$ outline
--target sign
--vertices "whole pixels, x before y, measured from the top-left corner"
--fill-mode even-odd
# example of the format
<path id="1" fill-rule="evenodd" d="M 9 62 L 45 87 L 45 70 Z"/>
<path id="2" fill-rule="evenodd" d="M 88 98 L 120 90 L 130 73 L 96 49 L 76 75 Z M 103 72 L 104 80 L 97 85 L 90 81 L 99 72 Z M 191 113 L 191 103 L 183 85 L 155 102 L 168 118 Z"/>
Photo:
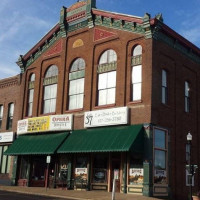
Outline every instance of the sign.
<path id="1" fill-rule="evenodd" d="M 143 180 L 144 172 L 143 168 L 130 168 L 129 173 L 129 181 L 131 185 L 138 184 L 143 184 Z"/>
<path id="2" fill-rule="evenodd" d="M 32 133 L 37 132 L 58 131 L 67 130 L 71 130 L 72 128 L 72 121 L 73 119 L 71 114 L 67 115 L 53 115 L 41 117 L 30 118 L 18 121 L 17 132 L 17 134 Z"/>
<path id="3" fill-rule="evenodd" d="M 86 128 L 91 127 L 106 126 L 123 124 L 127 124 L 128 122 L 128 108 L 126 107 L 121 107 L 117 108 L 102 110 L 88 112 L 85 112 L 84 119 L 84 127 Z"/>
<path id="4" fill-rule="evenodd" d="M 75 179 L 82 180 L 87 180 L 87 168 L 75 168 Z"/>
<path id="5" fill-rule="evenodd" d="M 14 137 L 12 136 L 14 136 L 13 132 L 6 132 L 4 133 L 0 133 L 0 143 L 14 142 L 13 141 Z"/>
<path id="6" fill-rule="evenodd" d="M 159 169 L 155 169 L 154 172 L 154 183 L 162 184 L 166 184 L 167 182 L 167 174 L 166 170 Z"/>
<path id="7" fill-rule="evenodd" d="M 46 163 L 50 163 L 51 161 L 51 156 L 47 156 L 46 159 Z"/>

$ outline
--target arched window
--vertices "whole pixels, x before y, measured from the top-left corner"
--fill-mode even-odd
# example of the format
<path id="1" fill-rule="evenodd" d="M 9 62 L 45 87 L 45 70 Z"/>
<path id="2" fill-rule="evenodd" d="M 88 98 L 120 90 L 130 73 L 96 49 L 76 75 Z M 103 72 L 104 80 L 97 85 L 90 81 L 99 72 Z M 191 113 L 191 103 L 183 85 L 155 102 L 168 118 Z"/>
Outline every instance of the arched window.
<path id="1" fill-rule="evenodd" d="M 106 51 L 101 55 L 99 62 L 98 69 L 98 104 L 99 106 L 104 105 L 113 104 L 115 103 L 116 89 L 116 77 L 117 59 L 117 55 L 115 51 L 111 49 Z"/>
<path id="2" fill-rule="evenodd" d="M 35 78 L 35 74 L 31 74 L 30 79 L 29 77 L 28 91 L 28 95 L 27 110 L 27 116 L 32 116 L 33 101 L 34 93 L 34 86 Z"/>
<path id="3" fill-rule="evenodd" d="M 69 75 L 69 110 L 78 109 L 83 108 L 84 90 L 85 65 L 85 61 L 81 58 L 78 58 L 72 63 Z"/>
<path id="4" fill-rule="evenodd" d="M 141 100 L 142 88 L 142 47 L 141 45 L 137 45 L 133 50 L 132 63 L 132 96 L 131 100 L 134 101 Z"/>
<path id="5" fill-rule="evenodd" d="M 8 110 L 7 125 L 7 130 L 11 130 L 12 128 L 13 121 L 14 109 L 14 103 L 10 103 L 8 106 Z"/>
<path id="6" fill-rule="evenodd" d="M 51 65 L 46 72 L 43 84 L 44 88 L 43 105 L 43 114 L 50 113 L 52 113 L 56 111 L 56 105 L 57 89 L 58 73 L 58 69 L 56 65 Z"/>

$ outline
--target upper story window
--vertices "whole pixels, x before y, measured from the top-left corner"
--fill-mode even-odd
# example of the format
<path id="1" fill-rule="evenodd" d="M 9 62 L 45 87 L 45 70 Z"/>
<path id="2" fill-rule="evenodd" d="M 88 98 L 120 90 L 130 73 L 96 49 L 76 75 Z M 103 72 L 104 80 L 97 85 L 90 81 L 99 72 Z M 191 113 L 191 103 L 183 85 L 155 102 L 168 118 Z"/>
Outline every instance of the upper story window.
<path id="1" fill-rule="evenodd" d="M 167 104 L 168 100 L 168 87 L 167 78 L 167 74 L 166 70 L 162 70 L 162 102 L 163 104 Z"/>
<path id="2" fill-rule="evenodd" d="M 29 77 L 28 90 L 28 95 L 27 110 L 27 116 L 32 116 L 33 101 L 34 93 L 34 86 L 35 78 L 35 74 L 31 74 L 30 79 Z"/>
<path id="3" fill-rule="evenodd" d="M 185 112 L 190 112 L 190 85 L 186 80 L 185 83 Z"/>
<path id="4" fill-rule="evenodd" d="M 12 128 L 13 121 L 14 107 L 14 103 L 10 103 L 8 106 L 8 110 L 7 125 L 7 130 L 13 129 Z"/>
<path id="5" fill-rule="evenodd" d="M 0 105 L 0 130 L 2 128 L 2 124 L 3 116 L 3 105 Z"/>
<path id="6" fill-rule="evenodd" d="M 132 63 L 132 101 L 134 101 L 141 100 L 142 88 L 142 47 L 141 45 L 137 45 L 133 50 Z"/>
<path id="7" fill-rule="evenodd" d="M 117 55 L 115 51 L 110 49 L 110 50 L 105 51 L 101 56 L 99 61 L 98 70 L 98 106 L 104 105 L 113 104 L 115 103 L 116 89 L 116 77 L 117 59 Z"/>
<path id="8" fill-rule="evenodd" d="M 78 109 L 79 109 L 83 108 L 84 90 L 85 65 L 85 61 L 81 58 L 77 58 L 72 64 L 69 75 L 69 110 Z"/>
<path id="9" fill-rule="evenodd" d="M 56 110 L 56 103 L 57 91 L 58 73 L 58 69 L 56 65 L 51 65 L 46 72 L 43 84 L 44 88 L 43 105 L 43 114 L 55 112 Z"/>

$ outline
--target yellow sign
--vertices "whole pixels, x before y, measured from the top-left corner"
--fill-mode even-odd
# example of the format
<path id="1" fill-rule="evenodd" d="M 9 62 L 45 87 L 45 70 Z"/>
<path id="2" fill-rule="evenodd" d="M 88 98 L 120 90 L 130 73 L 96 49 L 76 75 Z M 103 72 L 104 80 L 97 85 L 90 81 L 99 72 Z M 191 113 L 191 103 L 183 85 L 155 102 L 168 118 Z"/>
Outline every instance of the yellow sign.
<path id="1" fill-rule="evenodd" d="M 46 117 L 42 117 L 30 118 L 28 120 L 28 132 L 36 132 L 45 131 L 49 130 L 50 118 L 49 116 L 44 116 Z"/>
<path id="2" fill-rule="evenodd" d="M 73 48 L 75 48 L 80 47 L 84 45 L 83 40 L 79 39 L 77 39 L 73 44 Z"/>

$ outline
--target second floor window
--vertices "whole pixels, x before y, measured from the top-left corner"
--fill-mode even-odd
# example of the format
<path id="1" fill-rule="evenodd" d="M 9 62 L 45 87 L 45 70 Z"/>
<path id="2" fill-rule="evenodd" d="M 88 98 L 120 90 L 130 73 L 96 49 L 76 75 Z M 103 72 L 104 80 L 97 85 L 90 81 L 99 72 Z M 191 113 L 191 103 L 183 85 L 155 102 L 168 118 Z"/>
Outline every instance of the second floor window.
<path id="1" fill-rule="evenodd" d="M 168 89 L 167 76 L 167 72 L 164 70 L 162 70 L 162 102 L 163 104 L 167 104 L 168 100 Z"/>
<path id="2" fill-rule="evenodd" d="M 0 105 L 0 130 L 2 128 L 3 114 L 3 105 Z"/>
<path id="3" fill-rule="evenodd" d="M 190 112 L 190 86 L 188 82 L 186 80 L 185 82 L 185 112 Z"/>
<path id="4" fill-rule="evenodd" d="M 78 109 L 84 108 L 83 107 L 84 92 L 85 66 L 85 61 L 81 58 L 77 58 L 73 63 L 70 70 L 69 77 L 69 110 Z"/>
<path id="5" fill-rule="evenodd" d="M 141 45 L 137 45 L 134 49 L 133 51 L 132 62 L 132 101 L 136 101 L 141 100 L 142 90 L 142 47 Z"/>
<path id="6" fill-rule="evenodd" d="M 35 74 L 32 74 L 30 77 L 28 87 L 28 95 L 27 110 L 27 116 L 32 116 L 33 101 L 34 93 L 34 88 Z"/>
<path id="7" fill-rule="evenodd" d="M 43 104 L 43 114 L 50 113 L 52 113 L 56 111 L 56 107 L 57 89 L 58 73 L 58 69 L 56 65 L 53 65 L 49 67 L 45 75 L 44 81 L 43 83 L 44 87 Z"/>
<path id="8" fill-rule="evenodd" d="M 117 56 L 115 51 L 110 49 L 106 51 L 101 55 L 98 68 L 98 106 L 104 105 L 113 104 L 115 103 L 116 89 L 116 76 L 117 60 Z"/>
<path id="9" fill-rule="evenodd" d="M 7 124 L 7 130 L 8 130 L 12 129 L 13 121 L 14 107 L 14 103 L 10 103 L 8 107 L 8 111 Z"/>

